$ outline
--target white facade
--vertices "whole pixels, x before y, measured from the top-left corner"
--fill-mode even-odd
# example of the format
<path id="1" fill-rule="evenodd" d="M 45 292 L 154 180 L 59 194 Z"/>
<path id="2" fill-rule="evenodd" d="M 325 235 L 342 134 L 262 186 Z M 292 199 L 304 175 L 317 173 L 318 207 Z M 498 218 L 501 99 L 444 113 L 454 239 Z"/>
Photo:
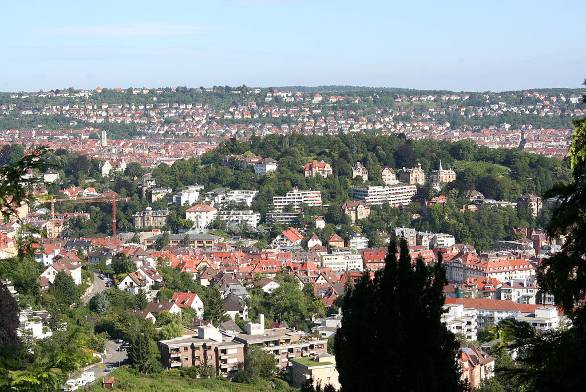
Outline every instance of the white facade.
<path id="1" fill-rule="evenodd" d="M 326 267 L 331 269 L 335 272 L 354 271 L 363 271 L 363 263 L 362 256 L 358 252 L 351 250 L 339 250 L 341 251 L 336 251 L 330 254 L 324 254 L 320 255 L 320 262 L 322 267 Z"/>
<path id="2" fill-rule="evenodd" d="M 254 165 L 255 174 L 260 175 L 266 175 L 266 174 L 277 170 L 278 166 L 277 162 L 271 159 L 264 159 L 263 161 L 255 164 Z"/>
<path id="3" fill-rule="evenodd" d="M 368 248 L 369 242 L 368 238 L 364 236 L 360 235 L 354 235 L 350 238 L 349 243 L 349 247 L 356 250 L 364 249 Z"/>
<path id="4" fill-rule="evenodd" d="M 193 229 L 198 230 L 204 230 L 213 222 L 216 217 L 218 212 L 216 208 L 205 205 L 196 205 L 186 210 L 186 219 L 192 221 L 194 224 Z"/>
<path id="5" fill-rule="evenodd" d="M 181 192 L 174 196 L 174 200 L 175 204 L 182 205 L 186 205 L 184 204 L 190 205 L 194 204 L 199 200 L 200 192 L 204 187 L 200 185 L 191 185 L 193 186 L 188 186 L 184 188 Z"/>
<path id="6" fill-rule="evenodd" d="M 371 186 L 364 188 L 353 188 L 352 193 L 353 199 L 364 200 L 367 205 L 380 205 L 387 203 L 392 206 L 397 206 L 410 204 L 413 196 L 417 193 L 417 187 L 414 185 L 396 185 L 392 186 Z"/>
<path id="7" fill-rule="evenodd" d="M 273 196 L 273 205 L 275 209 L 279 211 L 283 209 L 287 206 L 291 206 L 295 209 L 301 209 L 302 205 L 313 206 L 322 206 L 321 191 L 317 191 L 307 190 L 301 191 L 294 189 L 283 196 Z"/>
<path id="8" fill-rule="evenodd" d="M 254 199 L 258 193 L 258 191 L 252 190 L 230 190 L 225 193 L 221 204 L 227 203 L 242 204 L 248 206 L 246 207 L 251 207 Z"/>
<path id="9" fill-rule="evenodd" d="M 467 340 L 473 341 L 477 340 L 478 325 L 477 323 L 478 313 L 476 309 L 466 308 L 460 304 L 447 304 L 443 307 L 445 312 L 441 316 L 441 322 L 445 324 L 448 330 L 455 334 L 460 334 L 465 336 Z"/>
<path id="10" fill-rule="evenodd" d="M 398 179 L 397 179 L 395 171 L 392 168 L 386 167 L 382 170 L 382 180 L 385 185 L 390 186 L 395 185 L 399 183 Z"/>
<path id="11" fill-rule="evenodd" d="M 245 224 L 252 228 L 256 228 L 260 221 L 261 217 L 260 213 L 256 213 L 252 210 L 231 210 L 229 211 L 220 211 L 217 215 L 217 219 L 224 222 L 229 225 L 240 225 Z"/>
<path id="12" fill-rule="evenodd" d="M 455 238 L 453 235 L 442 233 L 436 233 L 433 237 L 430 245 L 434 248 L 439 247 L 450 247 L 454 245 L 455 245 Z"/>

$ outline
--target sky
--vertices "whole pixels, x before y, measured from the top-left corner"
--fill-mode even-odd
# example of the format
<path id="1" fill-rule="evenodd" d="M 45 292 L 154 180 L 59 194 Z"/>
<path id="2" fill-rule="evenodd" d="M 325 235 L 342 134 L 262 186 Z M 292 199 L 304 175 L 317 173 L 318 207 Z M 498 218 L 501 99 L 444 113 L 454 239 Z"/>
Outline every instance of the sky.
<path id="1" fill-rule="evenodd" d="M 105 0 L 93 1 L 67 0 L 0 0 L 0 91 L 27 91 L 58 88 L 137 87 L 240 85 L 271 87 L 298 85 L 345 85 L 476 91 L 492 91 L 552 87 L 580 87 L 586 76 L 586 0 L 466 0 L 388 0 L 384 1 L 366 0 L 156 0 Z"/>

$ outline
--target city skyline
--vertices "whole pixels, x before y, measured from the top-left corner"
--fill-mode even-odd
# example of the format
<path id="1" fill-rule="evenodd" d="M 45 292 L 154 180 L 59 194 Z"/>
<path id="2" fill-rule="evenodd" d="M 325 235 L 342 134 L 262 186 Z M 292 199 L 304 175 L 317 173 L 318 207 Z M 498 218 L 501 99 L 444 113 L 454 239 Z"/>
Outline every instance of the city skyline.
<path id="1" fill-rule="evenodd" d="M 585 6 L 577 1 L 566 1 L 562 6 L 538 2 L 519 1 L 512 5 L 500 2 L 483 5 L 453 2 L 448 5 L 422 1 L 410 5 L 371 1 L 360 4 L 345 1 L 237 0 L 208 3 L 176 2 L 173 8 L 163 4 L 130 1 L 119 4 L 108 0 L 97 4 L 77 4 L 66 1 L 52 2 L 29 1 L 5 5 L 7 18 L 0 28 L 6 38 L 0 46 L 4 55 L 0 70 L 4 76 L 0 82 L 0 91 L 26 91 L 58 88 L 135 87 L 243 85 L 263 87 L 345 85 L 463 91 L 496 91 L 556 87 L 578 88 L 584 77 L 586 58 L 578 43 L 586 29 L 579 19 Z"/>

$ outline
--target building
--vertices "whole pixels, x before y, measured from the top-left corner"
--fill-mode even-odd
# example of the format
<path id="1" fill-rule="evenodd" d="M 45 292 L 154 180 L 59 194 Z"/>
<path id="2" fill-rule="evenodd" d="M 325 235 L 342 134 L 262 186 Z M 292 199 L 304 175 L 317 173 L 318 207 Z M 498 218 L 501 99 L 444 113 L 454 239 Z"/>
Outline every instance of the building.
<path id="1" fill-rule="evenodd" d="M 264 158 L 258 162 L 254 163 L 254 166 L 255 174 L 260 175 L 265 175 L 278 169 L 278 165 L 276 161 L 270 158 Z"/>
<path id="2" fill-rule="evenodd" d="M 162 340 L 158 342 L 162 364 L 167 368 L 181 368 L 196 367 L 205 365 L 210 366 L 215 370 L 217 375 L 228 377 L 232 376 L 238 369 L 240 364 L 244 363 L 244 344 L 235 341 L 229 336 L 224 337 L 219 330 L 212 326 L 199 326 L 195 335 L 187 335 L 168 340 Z"/>
<path id="3" fill-rule="evenodd" d="M 186 205 L 190 206 L 194 204 L 198 201 L 200 194 L 204 187 L 198 184 L 189 186 L 184 188 L 177 194 L 173 196 L 173 202 L 176 204 L 181 206 Z"/>
<path id="4" fill-rule="evenodd" d="M 159 187 L 157 188 L 152 188 L 147 191 L 148 201 L 151 203 L 157 202 L 157 201 L 165 199 L 166 197 L 172 193 L 172 189 L 170 188 Z"/>
<path id="5" fill-rule="evenodd" d="M 412 185 L 418 185 L 422 186 L 425 185 L 425 174 L 422 168 L 420 163 L 417 163 L 417 166 L 413 168 L 407 168 L 403 167 L 399 172 L 399 181 Z"/>
<path id="6" fill-rule="evenodd" d="M 498 299 L 511 301 L 524 304 L 536 304 L 537 295 L 539 291 L 539 289 L 535 283 L 531 280 L 524 279 L 522 280 L 513 280 L 503 283 L 497 290 L 497 295 Z"/>
<path id="7" fill-rule="evenodd" d="M 322 247 L 322 242 L 319 237 L 315 234 L 313 234 L 309 240 L 307 242 L 307 248 L 309 249 L 311 249 L 316 246 Z"/>
<path id="8" fill-rule="evenodd" d="M 215 220 L 218 210 L 215 208 L 205 204 L 196 204 L 186 210 L 186 219 L 194 222 L 193 229 L 198 230 L 204 230 Z"/>
<path id="9" fill-rule="evenodd" d="M 473 341 L 477 341 L 478 323 L 477 325 L 478 312 L 472 308 L 465 308 L 463 304 L 446 304 L 443 306 L 444 312 L 441 316 L 441 322 L 445 324 L 448 330 L 457 335 L 462 335 L 468 340 Z"/>
<path id="10" fill-rule="evenodd" d="M 304 205 L 312 207 L 318 207 L 322 205 L 321 192 L 317 191 L 307 190 L 301 191 L 295 188 L 284 196 L 273 196 L 273 205 L 274 209 L 278 211 L 282 211 L 285 207 L 290 206 L 294 210 L 300 210 Z"/>
<path id="11" fill-rule="evenodd" d="M 107 147 L 108 145 L 107 135 L 107 131 L 106 130 L 102 130 L 101 132 L 101 136 L 100 143 L 101 147 Z"/>
<path id="12" fill-rule="evenodd" d="M 531 212 L 532 216 L 537 217 L 541 211 L 543 205 L 541 197 L 534 195 L 527 194 L 522 196 L 517 199 L 517 210 L 525 209 Z"/>
<path id="13" fill-rule="evenodd" d="M 322 267 L 330 268 L 333 272 L 358 271 L 363 271 L 363 260 L 362 256 L 358 251 L 350 249 L 337 249 L 332 251 L 332 253 L 324 254 L 320 254 L 320 263 Z"/>
<path id="14" fill-rule="evenodd" d="M 390 186 L 395 185 L 399 183 L 394 169 L 387 167 L 385 167 L 382 171 L 381 176 L 382 174 L 382 179 L 383 183 L 387 186 Z"/>
<path id="15" fill-rule="evenodd" d="M 336 367 L 335 357 L 330 354 L 326 353 L 308 357 L 295 358 L 291 362 L 291 366 L 289 369 L 289 379 L 292 385 L 297 388 L 302 387 L 308 380 L 312 380 L 314 387 L 330 385 L 339 390 L 341 386 L 338 379 L 339 376 Z"/>
<path id="16" fill-rule="evenodd" d="M 353 179 L 358 177 L 362 178 L 363 181 L 366 182 L 368 181 L 368 172 L 367 167 L 363 166 L 361 162 L 356 162 L 352 167 L 352 177 Z"/>
<path id="17" fill-rule="evenodd" d="M 407 242 L 408 246 L 412 247 L 417 245 L 418 233 L 415 229 L 411 228 L 399 227 L 395 227 L 391 234 L 393 239 L 398 243 L 402 238 Z"/>
<path id="18" fill-rule="evenodd" d="M 402 185 L 386 186 L 369 186 L 365 188 L 352 188 L 352 196 L 354 199 L 363 200 L 366 205 L 380 205 L 387 203 L 394 207 L 410 204 L 417 191 L 416 185 Z"/>
<path id="19" fill-rule="evenodd" d="M 561 321 L 556 308 L 552 306 L 545 306 L 525 304 L 521 304 L 506 300 L 502 300 L 471 298 L 448 298 L 444 301 L 446 305 L 457 304 L 461 304 L 464 308 L 477 310 L 477 319 L 478 329 L 482 329 L 488 326 L 497 324 L 501 321 L 508 318 L 513 318 L 522 321 L 526 321 L 533 325 L 537 328 L 542 330 L 546 330 L 559 327 Z"/>
<path id="20" fill-rule="evenodd" d="M 276 249 L 280 250 L 284 250 L 301 249 L 301 244 L 304 237 L 299 231 L 291 227 L 285 230 L 272 241 L 271 246 Z"/>
<path id="21" fill-rule="evenodd" d="M 246 333 L 237 334 L 233 341 L 243 343 L 246 347 L 254 346 L 274 355 L 279 369 L 285 369 L 292 366 L 292 360 L 296 358 L 312 356 L 327 353 L 327 340 L 323 339 L 317 339 L 302 332 L 293 331 L 285 328 L 275 328 L 265 329 L 264 315 L 259 315 L 259 323 L 248 323 L 246 326 Z"/>
<path id="22" fill-rule="evenodd" d="M 458 359 L 460 366 L 461 380 L 467 383 L 472 390 L 478 389 L 482 382 L 491 378 L 494 377 L 495 359 L 481 349 L 473 347 L 461 347 L 458 354 Z"/>
<path id="23" fill-rule="evenodd" d="M 351 200 L 345 202 L 342 206 L 343 212 L 350 217 L 352 224 L 353 224 L 360 220 L 365 219 L 369 217 L 371 212 L 370 206 L 365 203 L 367 202 L 360 200 Z"/>
<path id="24" fill-rule="evenodd" d="M 228 225 L 238 226 L 241 225 L 246 225 L 252 228 L 256 228 L 260 221 L 261 217 L 260 213 L 256 213 L 252 210 L 232 210 L 228 211 L 220 211 L 217 215 L 217 220 L 224 222 Z"/>
<path id="25" fill-rule="evenodd" d="M 195 248 L 212 248 L 216 246 L 221 239 L 221 237 L 215 236 L 210 234 L 189 232 L 188 233 L 178 234 L 170 234 L 169 239 L 169 245 L 174 246 L 181 246 L 186 244 L 190 247 Z M 156 240 L 157 235 L 152 242 L 153 245 Z"/>
<path id="26" fill-rule="evenodd" d="M 456 244 L 455 238 L 453 235 L 442 233 L 435 233 L 432 238 L 431 240 L 430 247 L 433 248 L 447 248 L 452 246 Z"/>
<path id="27" fill-rule="evenodd" d="M 350 237 L 348 246 L 352 249 L 359 250 L 365 249 L 368 248 L 369 244 L 369 239 L 366 237 L 362 235 L 355 233 Z"/>
<path id="28" fill-rule="evenodd" d="M 443 169 L 442 164 L 440 159 L 438 170 L 433 170 L 431 176 L 432 187 L 440 188 L 444 185 L 456 180 L 456 174 L 454 170 L 450 169 Z"/>
<path id="29" fill-rule="evenodd" d="M 266 218 L 266 223 L 270 225 L 278 224 L 284 226 L 293 226 L 297 227 L 301 226 L 301 212 L 293 211 L 278 211 L 274 210 L 267 213 Z"/>
<path id="30" fill-rule="evenodd" d="M 82 271 L 80 262 L 66 261 L 61 260 L 52 263 L 49 267 L 47 267 L 41 275 L 39 280 L 41 287 L 45 288 L 54 283 L 55 278 L 59 272 L 63 272 L 67 274 L 72 278 L 76 285 L 80 285 L 82 282 Z"/>
<path id="31" fill-rule="evenodd" d="M 133 221 L 135 229 L 154 228 L 160 228 L 166 226 L 169 215 L 169 210 L 154 210 L 150 207 L 147 207 L 144 211 L 138 212 L 133 215 Z"/>
<path id="32" fill-rule="evenodd" d="M 254 199 L 259 192 L 255 190 L 227 190 L 223 195 L 223 197 L 220 202 L 220 205 L 230 204 L 237 205 L 243 205 L 247 207 L 251 207 Z"/>
<path id="33" fill-rule="evenodd" d="M 312 160 L 314 161 L 308 163 L 304 165 L 304 173 L 305 177 L 311 177 L 320 176 L 326 178 L 332 175 L 333 173 L 331 165 L 323 161 Z"/>
<path id="34" fill-rule="evenodd" d="M 194 310 L 198 318 L 202 318 L 204 313 L 204 306 L 203 302 L 200 297 L 196 293 L 186 292 L 174 292 L 172 296 L 171 301 L 173 302 L 182 309 L 190 308 Z"/>

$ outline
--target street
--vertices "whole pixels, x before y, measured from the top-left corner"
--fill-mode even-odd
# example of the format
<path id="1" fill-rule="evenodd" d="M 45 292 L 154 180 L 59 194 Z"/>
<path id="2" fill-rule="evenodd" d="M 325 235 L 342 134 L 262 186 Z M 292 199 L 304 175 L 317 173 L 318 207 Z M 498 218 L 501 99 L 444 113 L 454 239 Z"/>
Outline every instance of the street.
<path id="1" fill-rule="evenodd" d="M 126 350 L 116 351 L 121 345 L 112 340 L 108 340 L 106 343 L 106 354 L 102 356 L 103 360 L 103 363 L 97 363 L 86 369 L 86 371 L 93 371 L 95 375 L 96 381 L 101 381 L 101 378 L 109 373 L 105 369 L 109 367 L 112 368 L 116 368 L 123 364 L 127 358 L 127 354 Z"/>
<path id="2" fill-rule="evenodd" d="M 91 290 L 87 294 L 82 297 L 82 301 L 85 305 L 89 302 L 92 297 L 106 289 L 106 284 L 105 280 L 104 280 L 99 277 L 98 273 L 94 272 L 93 273 L 93 283 L 91 287 Z"/>

